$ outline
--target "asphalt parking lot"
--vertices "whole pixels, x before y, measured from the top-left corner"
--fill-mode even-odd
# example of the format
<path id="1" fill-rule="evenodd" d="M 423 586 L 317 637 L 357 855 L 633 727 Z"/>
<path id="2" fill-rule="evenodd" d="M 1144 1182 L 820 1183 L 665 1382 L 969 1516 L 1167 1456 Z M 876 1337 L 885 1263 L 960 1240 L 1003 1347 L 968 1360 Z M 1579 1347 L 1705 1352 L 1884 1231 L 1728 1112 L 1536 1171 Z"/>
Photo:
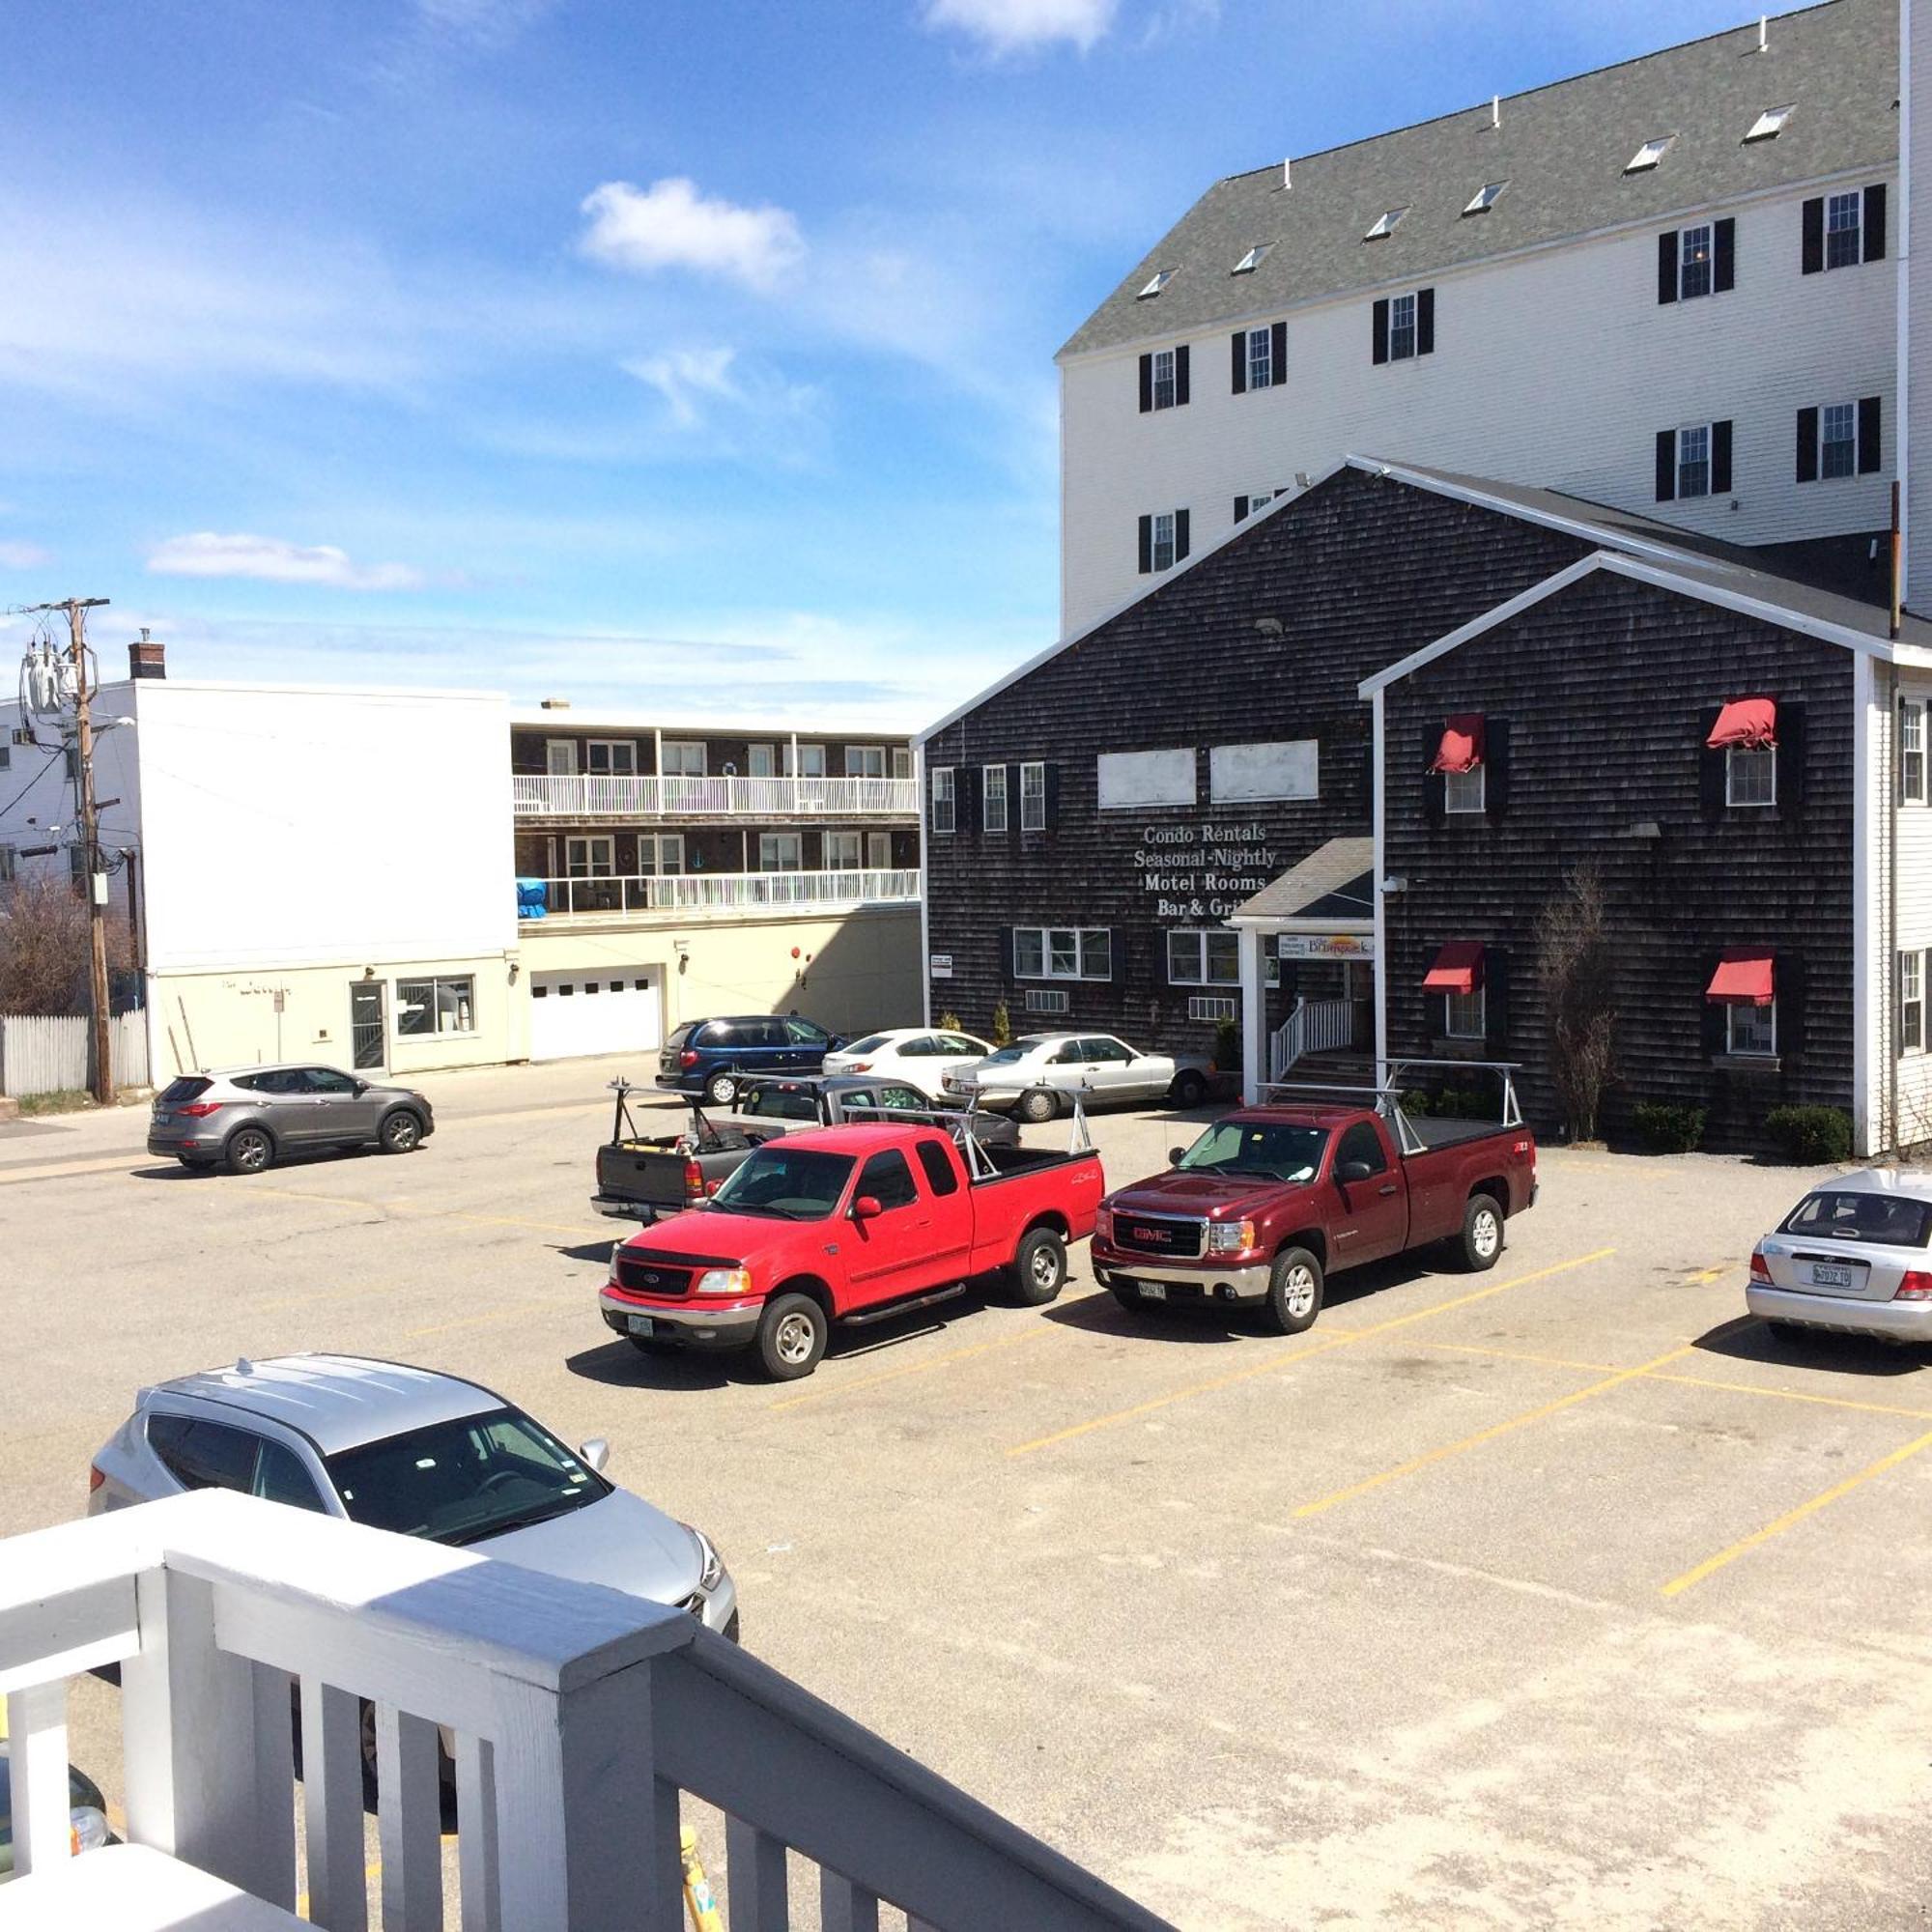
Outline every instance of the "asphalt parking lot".
<path id="1" fill-rule="evenodd" d="M 1196 1314 L 1129 1316 L 1093 1285 L 1080 1251 L 1063 1300 L 1038 1312 L 976 1297 L 841 1337 L 810 1381 L 769 1385 L 749 1361 L 642 1358 L 602 1327 L 594 1301 L 613 1230 L 586 1208 L 612 1065 L 590 1063 L 429 1079 L 440 1131 L 419 1154 L 319 1161 L 252 1179 L 188 1176 L 137 1153 L 138 1115 L 0 1136 L 0 1313 L 10 1372 L 0 1420 L 0 1533 L 79 1514 L 89 1455 L 124 1416 L 136 1385 L 234 1357 L 327 1348 L 414 1361 L 484 1379 L 568 1436 L 609 1435 L 613 1478 L 708 1529 L 737 1573 L 749 1646 L 1184 1927 L 1222 1932 L 1289 1925 L 1859 1927 L 1923 1924 L 1932 1862 L 1923 1818 L 1932 1785 L 1932 1358 L 1849 1341 L 1790 1350 L 1743 1316 L 1743 1260 L 1805 1177 L 1726 1160 L 1545 1152 L 1542 1200 L 1482 1276 L 1432 1257 L 1337 1279 L 1317 1327 L 1288 1340 Z M 1153 1113 L 1094 1121 L 1114 1182 L 1154 1168 L 1186 1126 Z M 88 1683 L 74 1692 L 74 1757 L 113 1784 L 114 1693 Z"/>

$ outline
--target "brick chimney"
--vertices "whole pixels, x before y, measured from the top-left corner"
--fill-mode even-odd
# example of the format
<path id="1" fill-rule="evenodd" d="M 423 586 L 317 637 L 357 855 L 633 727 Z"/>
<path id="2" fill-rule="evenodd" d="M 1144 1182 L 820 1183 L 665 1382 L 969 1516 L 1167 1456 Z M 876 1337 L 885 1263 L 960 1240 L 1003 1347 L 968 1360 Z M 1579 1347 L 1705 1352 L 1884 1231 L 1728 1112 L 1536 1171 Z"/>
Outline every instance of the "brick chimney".
<path id="1" fill-rule="evenodd" d="M 139 639 L 129 643 L 129 674 L 131 679 L 165 679 L 166 673 L 164 642 L 151 639 L 148 628 L 143 626 Z"/>

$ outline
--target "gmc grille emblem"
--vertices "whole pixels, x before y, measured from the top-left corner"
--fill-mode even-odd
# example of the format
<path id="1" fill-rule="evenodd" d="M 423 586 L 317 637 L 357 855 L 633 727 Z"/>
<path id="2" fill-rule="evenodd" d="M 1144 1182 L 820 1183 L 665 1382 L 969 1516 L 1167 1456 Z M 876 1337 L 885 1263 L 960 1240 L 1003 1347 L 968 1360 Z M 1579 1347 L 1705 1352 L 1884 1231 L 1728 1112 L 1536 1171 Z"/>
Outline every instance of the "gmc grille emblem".
<path id="1" fill-rule="evenodd" d="M 1162 1234 L 1154 1229 L 1137 1226 L 1132 1232 L 1135 1239 L 1142 1242 L 1156 1243 L 1163 1239 Z"/>

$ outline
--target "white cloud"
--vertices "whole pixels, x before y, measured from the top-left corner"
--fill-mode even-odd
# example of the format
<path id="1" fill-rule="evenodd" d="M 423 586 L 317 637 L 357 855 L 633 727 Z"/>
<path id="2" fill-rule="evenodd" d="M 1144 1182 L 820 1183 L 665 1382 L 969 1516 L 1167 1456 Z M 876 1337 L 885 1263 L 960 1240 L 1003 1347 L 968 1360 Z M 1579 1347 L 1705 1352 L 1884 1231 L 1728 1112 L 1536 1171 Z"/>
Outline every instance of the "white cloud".
<path id="1" fill-rule="evenodd" d="M 793 214 L 776 206 L 750 208 L 702 195 L 689 178 L 666 178 L 641 190 L 625 181 L 602 184 L 580 206 L 589 224 L 580 242 L 581 251 L 610 267 L 642 273 L 681 268 L 732 280 L 769 293 L 803 258 L 807 248 Z"/>
<path id="2" fill-rule="evenodd" d="M 724 458 L 755 453 L 759 460 L 798 461 L 810 454 L 819 424 L 819 392 L 812 385 L 790 384 L 773 370 L 743 367 L 732 346 L 681 348 L 622 361 L 622 369 L 663 398 L 666 427 L 688 437 L 708 433 L 705 454 Z"/>
<path id="3" fill-rule="evenodd" d="M 199 578 L 244 578 L 272 582 L 361 590 L 403 590 L 420 588 L 425 582 L 422 572 L 402 564 L 355 565 L 342 549 L 329 545 L 303 547 L 283 540 L 242 533 L 199 532 L 166 539 L 150 551 L 145 566 L 153 574 Z"/>
<path id="4" fill-rule="evenodd" d="M 703 422 L 703 401 L 744 402 L 744 394 L 731 374 L 737 352 L 728 346 L 703 349 L 673 351 L 664 355 L 628 360 L 622 365 L 627 372 L 662 394 L 673 426 L 693 430 Z"/>
<path id="5" fill-rule="evenodd" d="M 14 540 L 0 540 L 0 568 L 22 570 L 37 568 L 51 562 L 51 554 L 42 547 L 29 542 Z"/>
<path id="6" fill-rule="evenodd" d="M 923 20 L 929 28 L 955 28 L 977 39 L 997 55 L 1015 52 L 1061 41 L 1070 42 L 1086 52 L 1110 30 L 1119 0 L 927 0 Z"/>

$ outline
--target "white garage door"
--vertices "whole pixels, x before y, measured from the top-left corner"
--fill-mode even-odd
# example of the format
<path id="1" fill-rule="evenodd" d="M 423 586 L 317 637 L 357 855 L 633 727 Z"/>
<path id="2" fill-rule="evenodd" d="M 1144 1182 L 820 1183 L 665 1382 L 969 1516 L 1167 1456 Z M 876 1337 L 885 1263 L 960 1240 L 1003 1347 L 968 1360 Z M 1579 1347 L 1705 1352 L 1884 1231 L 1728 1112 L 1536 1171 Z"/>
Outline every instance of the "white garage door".
<path id="1" fill-rule="evenodd" d="M 656 1051 L 663 1039 L 661 980 L 657 969 L 606 967 L 595 970 L 542 971 L 531 974 L 531 1059 L 544 1060 L 622 1052 Z"/>

